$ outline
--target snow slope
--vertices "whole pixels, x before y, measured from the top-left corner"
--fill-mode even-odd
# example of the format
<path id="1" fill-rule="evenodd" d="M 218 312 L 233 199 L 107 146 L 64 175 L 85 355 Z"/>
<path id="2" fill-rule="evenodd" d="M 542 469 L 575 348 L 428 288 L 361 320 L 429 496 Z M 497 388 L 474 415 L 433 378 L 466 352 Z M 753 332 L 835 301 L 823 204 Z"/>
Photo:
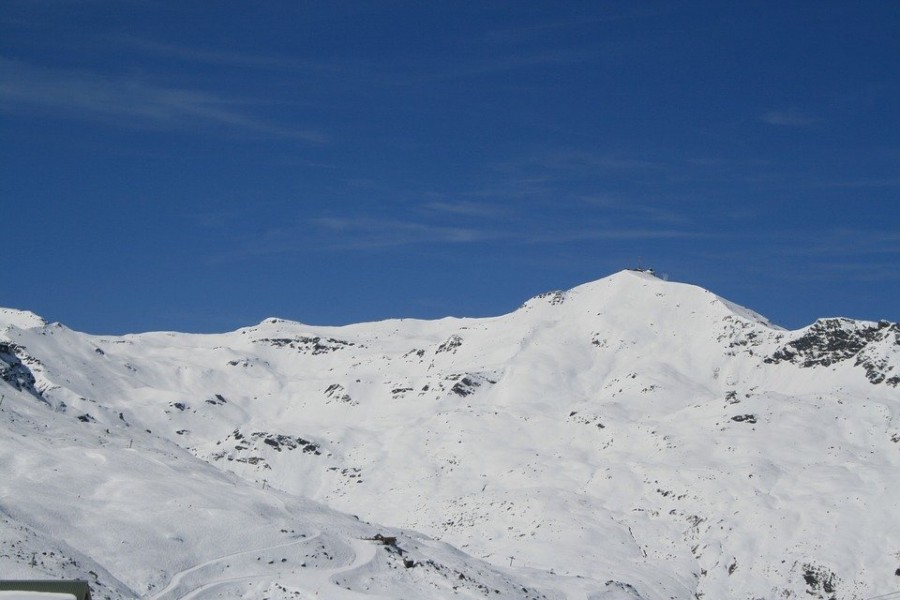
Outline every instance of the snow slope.
<path id="1" fill-rule="evenodd" d="M 312 597 L 320 590 L 327 597 L 441 598 L 446 597 L 655 598 L 865 598 L 900 590 L 900 521 L 895 517 L 900 486 L 900 327 L 894 323 L 825 319 L 797 331 L 784 331 L 754 313 L 694 286 L 659 280 L 646 272 L 624 271 L 598 281 L 531 299 L 514 313 L 490 319 L 395 320 L 338 327 L 316 327 L 272 318 L 232 333 L 205 336 L 163 332 L 118 337 L 85 335 L 20 311 L 0 310 L 0 374 L 3 378 L 0 502 L 0 572 L 23 577 L 92 575 L 109 598 Z"/>

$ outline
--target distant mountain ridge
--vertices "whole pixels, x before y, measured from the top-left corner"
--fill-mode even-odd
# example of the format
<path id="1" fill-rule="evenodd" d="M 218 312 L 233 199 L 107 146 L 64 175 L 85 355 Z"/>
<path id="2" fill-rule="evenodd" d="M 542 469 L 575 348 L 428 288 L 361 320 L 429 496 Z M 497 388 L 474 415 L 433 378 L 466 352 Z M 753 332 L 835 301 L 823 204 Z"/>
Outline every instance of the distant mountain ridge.
<path id="1" fill-rule="evenodd" d="M 795 331 L 780 329 L 758 314 L 695 286 L 661 280 L 646 272 L 624 271 L 598 281 L 532 298 L 511 314 L 485 319 L 391 320 L 338 327 L 311 326 L 275 318 L 230 333 L 201 335 L 162 332 L 116 336 L 83 335 L 25 312 L 0 308 L 0 385 L 8 397 L 0 409 L 4 440 L 0 456 L 22 478 L 30 460 L 46 469 L 65 464 L 103 488 L 84 523 L 66 521 L 67 497 L 24 498 L 40 488 L 8 478 L 0 486 L 0 513 L 16 528 L 70 549 L 106 570 L 108 597 L 201 598 L 227 589 L 233 597 L 257 597 L 249 585 L 266 583 L 268 598 L 303 598 L 314 583 L 344 597 L 730 598 L 864 598 L 900 588 L 900 522 L 893 516 L 900 485 L 900 327 L 896 323 L 827 318 Z M 242 537 L 196 517 L 195 507 L 228 512 L 233 492 L 247 503 L 240 520 L 251 528 L 294 514 L 342 532 L 331 543 L 345 554 L 344 572 L 322 563 L 315 574 L 287 571 L 254 556 L 239 578 L 227 576 L 196 521 L 214 529 L 226 547 Z M 123 512 L 115 508 L 116 481 L 143 487 L 118 469 L 152 459 L 146 481 L 172 491 L 196 471 L 221 494 L 213 499 L 192 483 L 168 513 L 166 531 L 155 531 L 130 513 L 152 505 L 130 497 Z M 109 541 L 83 531 L 103 514 L 115 514 L 118 536 L 140 532 L 151 549 L 132 559 L 114 553 Z M 381 532 L 323 507 L 403 530 L 396 545 L 364 540 Z M 32 577 L 45 572 L 25 555 L 5 552 L 0 544 L 0 563 Z M 166 547 L 178 563 L 168 567 L 145 564 Z M 400 561 L 393 564 L 368 555 L 372 547 Z M 260 545 L 277 546 L 269 533 L 256 535 Z M 431 542 L 421 534 L 453 544 L 459 551 Z M 82 534 L 100 549 L 78 544 Z M 410 547 L 429 548 L 413 559 Z"/>

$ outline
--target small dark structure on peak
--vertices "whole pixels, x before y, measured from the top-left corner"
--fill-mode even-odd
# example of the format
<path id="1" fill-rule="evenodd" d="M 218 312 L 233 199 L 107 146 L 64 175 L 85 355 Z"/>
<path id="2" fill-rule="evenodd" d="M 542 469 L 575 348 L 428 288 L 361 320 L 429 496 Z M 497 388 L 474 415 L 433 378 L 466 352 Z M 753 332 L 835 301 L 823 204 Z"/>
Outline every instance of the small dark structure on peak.
<path id="1" fill-rule="evenodd" d="M 90 588 L 87 581 L 73 580 L 0 580 L 0 592 L 21 592 L 55 594 L 65 594 L 70 595 L 77 600 L 91 600 Z"/>
<path id="2" fill-rule="evenodd" d="M 669 281 L 669 277 L 668 273 L 658 273 L 654 268 L 638 266 L 639 267 L 630 267 L 625 270 L 629 271 L 647 274 L 661 280 L 665 281 Z"/>

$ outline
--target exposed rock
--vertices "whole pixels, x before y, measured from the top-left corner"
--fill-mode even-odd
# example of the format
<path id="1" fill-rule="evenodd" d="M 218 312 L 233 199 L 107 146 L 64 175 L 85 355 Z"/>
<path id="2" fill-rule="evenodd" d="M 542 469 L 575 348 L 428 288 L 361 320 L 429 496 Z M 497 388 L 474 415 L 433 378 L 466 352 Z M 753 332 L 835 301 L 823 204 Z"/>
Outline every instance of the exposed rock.
<path id="1" fill-rule="evenodd" d="M 462 345 L 463 339 L 458 335 L 454 334 L 449 337 L 445 342 L 438 346 L 435 353 L 450 352 L 455 353 L 457 348 L 458 348 Z"/>
<path id="2" fill-rule="evenodd" d="M 827 367 L 856 357 L 855 365 L 865 369 L 867 379 L 874 384 L 885 383 L 896 387 L 900 382 L 900 374 L 889 376 L 888 372 L 894 369 L 883 355 L 874 351 L 874 345 L 881 347 L 900 346 L 900 325 L 886 321 L 880 321 L 876 323 L 856 321 L 842 318 L 819 320 L 805 330 L 801 336 L 788 342 L 764 361 L 769 364 L 777 364 L 787 362 L 806 368 L 820 366 Z"/>
<path id="3" fill-rule="evenodd" d="M 0 342 L 0 378 L 16 389 L 22 391 L 26 391 L 38 398 L 43 399 L 41 392 L 36 389 L 36 379 L 30 368 L 23 361 L 23 357 L 26 362 L 31 358 L 18 344 Z M 40 364 L 35 358 L 30 360 Z"/>
<path id="4" fill-rule="evenodd" d="M 294 338 L 263 338 L 255 340 L 258 343 L 266 343 L 279 348 L 286 347 L 297 350 L 301 353 L 306 354 L 318 355 L 347 348 L 355 345 L 355 343 L 331 338 L 324 338 L 317 336 L 299 336 Z"/>

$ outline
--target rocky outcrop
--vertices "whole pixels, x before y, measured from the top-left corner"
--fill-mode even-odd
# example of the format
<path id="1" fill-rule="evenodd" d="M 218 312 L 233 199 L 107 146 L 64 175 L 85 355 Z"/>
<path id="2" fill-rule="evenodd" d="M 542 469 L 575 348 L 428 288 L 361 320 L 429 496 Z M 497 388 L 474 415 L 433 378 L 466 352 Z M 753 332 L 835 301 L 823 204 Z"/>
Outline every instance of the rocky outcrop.
<path id="1" fill-rule="evenodd" d="M 900 385 L 900 371 L 890 362 L 891 355 L 897 356 L 900 349 L 900 325 L 888 321 L 870 322 L 836 318 L 817 320 L 814 324 L 804 330 L 800 336 L 789 341 L 764 361 L 769 364 L 789 363 L 805 368 L 821 366 L 828 367 L 845 361 L 854 360 L 854 365 L 865 369 L 868 380 L 874 384 L 884 383 L 895 387 Z"/>
<path id="2" fill-rule="evenodd" d="M 17 390 L 26 391 L 38 398 L 42 398 L 41 392 L 36 389 L 36 380 L 32 372 L 20 356 L 24 357 L 24 361 L 38 361 L 25 353 L 23 348 L 12 343 L 0 342 L 0 378 Z"/>

